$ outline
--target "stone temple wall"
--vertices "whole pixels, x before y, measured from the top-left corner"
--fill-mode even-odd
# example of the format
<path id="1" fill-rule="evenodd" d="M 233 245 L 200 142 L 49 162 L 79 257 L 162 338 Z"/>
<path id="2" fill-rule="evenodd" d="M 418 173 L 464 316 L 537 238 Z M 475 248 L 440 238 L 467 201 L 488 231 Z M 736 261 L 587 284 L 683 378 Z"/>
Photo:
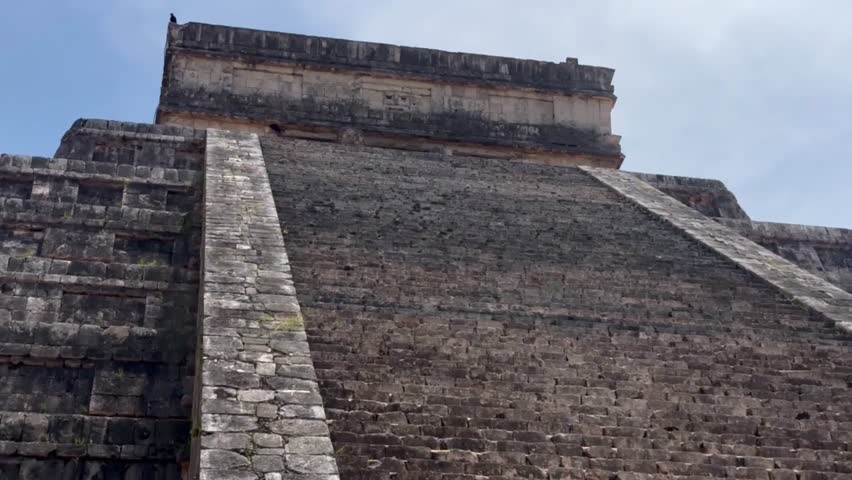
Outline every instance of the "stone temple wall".
<path id="1" fill-rule="evenodd" d="M 257 132 L 276 130 L 292 137 L 336 139 L 354 128 L 367 144 L 419 150 L 454 150 L 476 155 L 524 158 L 540 162 L 570 164 L 582 163 L 618 167 L 622 160 L 618 137 L 611 133 L 610 113 L 615 103 L 611 69 L 582 65 L 572 58 L 556 63 L 452 52 L 192 23 L 170 26 L 157 122 Z"/>
<path id="2" fill-rule="evenodd" d="M 631 172 L 631 174 L 661 191 L 698 211 L 705 216 L 716 218 L 728 218 L 748 221 L 749 217 L 740 205 L 732 192 L 719 180 Z"/>
<path id="3" fill-rule="evenodd" d="M 75 123 L 64 138 L 55 158 L 0 155 L 0 379 L 0 479 L 179 479 L 180 465 L 189 457 L 189 416 L 194 357 L 200 229 L 199 171 L 203 162 L 204 132 L 192 129 L 100 121 L 82 120 Z"/>

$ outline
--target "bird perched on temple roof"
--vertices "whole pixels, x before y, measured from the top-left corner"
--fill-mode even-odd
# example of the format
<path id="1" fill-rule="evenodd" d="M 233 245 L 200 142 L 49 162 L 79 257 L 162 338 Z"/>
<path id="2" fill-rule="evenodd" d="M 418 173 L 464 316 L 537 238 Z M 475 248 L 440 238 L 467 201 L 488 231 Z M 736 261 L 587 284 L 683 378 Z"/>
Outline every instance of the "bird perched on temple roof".
<path id="1" fill-rule="evenodd" d="M 177 20 L 174 14 L 172 13 L 170 13 L 170 23 L 177 23 Z"/>

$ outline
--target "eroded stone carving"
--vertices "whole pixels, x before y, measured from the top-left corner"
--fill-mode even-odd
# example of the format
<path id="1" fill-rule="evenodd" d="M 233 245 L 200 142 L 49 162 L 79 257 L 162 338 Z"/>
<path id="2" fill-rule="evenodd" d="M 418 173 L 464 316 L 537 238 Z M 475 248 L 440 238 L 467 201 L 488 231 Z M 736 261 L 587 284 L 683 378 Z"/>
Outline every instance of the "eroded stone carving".
<path id="1" fill-rule="evenodd" d="M 337 41 L 336 55 L 330 57 L 305 45 L 324 44 L 330 39 L 290 36 L 268 32 L 251 32 L 257 43 L 237 49 L 220 39 L 231 34 L 227 28 L 201 24 L 171 25 L 165 78 L 158 113 L 159 122 L 206 127 L 221 127 L 258 132 L 271 122 L 287 126 L 288 135 L 311 138 L 324 131 L 334 139 L 338 129 L 354 127 L 364 132 L 365 143 L 390 145 L 390 141 L 406 149 L 434 150 L 434 144 L 461 143 L 486 152 L 566 164 L 587 163 L 618 167 L 622 160 L 617 136 L 611 134 L 610 113 L 614 104 L 610 70 L 577 65 L 576 61 L 557 64 L 381 45 L 373 52 L 384 51 L 382 58 L 364 52 L 377 46 L 363 42 Z M 548 76 L 536 77 L 526 72 L 551 72 Z M 257 46 L 275 41 L 275 50 Z M 493 69 L 494 73 L 484 76 L 479 72 Z"/>

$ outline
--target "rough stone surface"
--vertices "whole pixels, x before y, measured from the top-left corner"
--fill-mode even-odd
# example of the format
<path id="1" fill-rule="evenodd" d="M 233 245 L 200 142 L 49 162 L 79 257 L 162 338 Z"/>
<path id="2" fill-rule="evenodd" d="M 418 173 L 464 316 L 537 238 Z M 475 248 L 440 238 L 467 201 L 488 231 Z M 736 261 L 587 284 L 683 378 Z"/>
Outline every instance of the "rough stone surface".
<path id="1" fill-rule="evenodd" d="M 843 330 L 852 333 L 852 294 L 845 291 L 764 248 L 752 241 L 735 233 L 730 229 L 706 217 L 631 175 L 616 170 L 580 167 L 600 181 L 649 211 L 730 260 L 739 266 L 780 289 L 798 302 L 817 311 Z"/>
<path id="2" fill-rule="evenodd" d="M 300 309 L 290 275 L 290 268 L 258 138 L 253 134 L 208 130 L 204 174 L 204 220 L 202 288 L 202 313 L 199 326 L 200 335 L 194 416 L 198 436 L 190 475 L 213 479 L 234 478 L 296 478 L 313 479 L 315 474 L 336 476 L 336 465 L 328 450 L 321 448 L 323 438 L 330 445 L 323 409 L 293 409 L 306 403 L 321 405 L 320 397 L 299 401 L 298 394 L 316 394 L 319 390 L 311 360 Z M 284 455 L 291 443 L 301 452 L 298 456 Z"/>
<path id="3" fill-rule="evenodd" d="M 848 292 L 852 292 L 852 231 L 846 229 L 752 221 L 739 205 L 734 195 L 720 181 L 697 178 L 627 172 L 708 217 L 712 218 L 767 249 L 813 274 L 821 277 Z"/>
<path id="4" fill-rule="evenodd" d="M 460 53 L 190 23 L 170 26 L 163 85 L 158 110 L 158 122 L 262 132 L 272 124 L 283 135 L 428 150 L 446 149 L 458 152 L 572 164 L 583 163 L 618 167 L 622 160 L 618 136 L 611 135 L 610 112 L 614 105 L 611 69 L 579 65 L 575 58 L 557 63 Z"/>
<path id="5" fill-rule="evenodd" d="M 775 287 L 578 169 L 272 138 L 262 141 L 328 419 L 341 478 L 577 478 L 581 479 L 722 478 L 847 478 L 850 474 L 852 338 L 816 312 L 802 306 Z M 653 192 L 705 222 L 713 222 L 667 196 Z M 735 236 L 718 224 L 718 235 Z"/>
<path id="6" fill-rule="evenodd" d="M 62 139 L 57 159 L 0 154 L 0 418 L 0 478 L 28 480 L 52 478 L 177 479 L 188 452 L 200 236 L 200 195 L 198 170 L 203 157 L 204 133 L 192 129 L 79 119 Z"/>
<path id="7" fill-rule="evenodd" d="M 751 221 L 718 218 L 714 219 L 744 236 L 812 273 L 825 279 L 848 292 L 852 293 L 852 230 L 838 228 Z"/>
<path id="8" fill-rule="evenodd" d="M 748 220 L 748 216 L 739 204 L 733 193 L 729 191 L 721 181 L 708 179 L 632 172 L 624 172 L 634 176 L 709 217 Z"/>
<path id="9" fill-rule="evenodd" d="M 190 22 L 182 25 L 171 25 L 168 40 L 170 47 L 186 49 L 199 49 L 228 54 L 249 54 L 305 63 L 341 65 L 353 68 L 368 68 L 383 72 L 400 71 L 422 76 L 429 80 L 459 78 L 472 83 L 515 85 L 571 93 L 580 92 L 590 94 L 611 95 L 614 90 L 612 84 L 614 70 L 609 68 L 580 65 L 574 57 L 560 63 L 442 51 L 431 49 L 318 37 Z"/>

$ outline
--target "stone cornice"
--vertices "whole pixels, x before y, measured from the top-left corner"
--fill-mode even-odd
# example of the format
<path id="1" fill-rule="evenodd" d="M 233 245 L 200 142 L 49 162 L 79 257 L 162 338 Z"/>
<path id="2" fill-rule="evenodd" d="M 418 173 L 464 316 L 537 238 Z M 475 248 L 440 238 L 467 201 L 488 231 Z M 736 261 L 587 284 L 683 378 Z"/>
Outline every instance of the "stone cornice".
<path id="1" fill-rule="evenodd" d="M 574 57 L 560 63 L 467 53 L 448 52 L 439 50 L 266 31 L 190 22 L 182 25 L 170 24 L 167 39 L 167 52 L 180 50 L 200 52 L 211 55 L 224 55 L 250 59 L 254 62 L 285 62 L 328 68 L 369 71 L 450 83 L 475 83 L 516 88 L 529 88 L 565 94 L 583 94 L 615 98 L 612 82 L 614 69 L 579 64 Z"/>

